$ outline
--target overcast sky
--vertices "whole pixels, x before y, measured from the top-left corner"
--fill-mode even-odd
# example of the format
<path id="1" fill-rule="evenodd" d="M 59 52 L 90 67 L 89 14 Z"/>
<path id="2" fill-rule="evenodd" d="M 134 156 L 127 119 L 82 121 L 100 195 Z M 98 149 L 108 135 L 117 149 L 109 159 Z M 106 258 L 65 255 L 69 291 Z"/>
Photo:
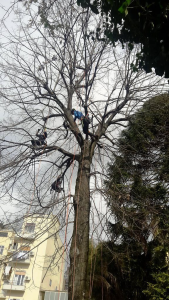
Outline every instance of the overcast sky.
<path id="1" fill-rule="evenodd" d="M 13 5 L 11 4 L 15 1 L 9 0 L 0 0 L 0 20 L 2 20 L 5 16 L 6 18 L 6 24 L 11 27 L 12 27 L 13 23 L 12 20 L 13 16 L 12 12 L 9 16 L 7 13 L 8 9 Z M 1 122 L 3 118 L 6 117 L 4 110 L 3 110 L 1 106 L 0 111 L 0 120 Z M 1 35 L 0 39 L 0 43 L 2 43 L 3 42 L 2 37 Z M 1 27 L 0 29 L 1 31 Z"/>
<path id="2" fill-rule="evenodd" d="M 0 0 L 0 19 L 2 19 L 8 10 L 12 5 L 14 1 L 10 0 Z M 11 22 L 12 16 L 9 18 L 8 17 L 8 22 Z"/>
<path id="3" fill-rule="evenodd" d="M 14 15 L 12 12 L 12 6 L 14 2 L 15 1 L 9 0 L 0 0 L 0 20 L 2 23 L 2 19 L 4 21 L 8 28 L 13 30 L 15 27 L 15 23 L 13 22 L 14 16 Z M 7 221 L 5 215 L 11 212 L 14 213 L 17 211 L 17 208 L 13 206 L 11 206 L 11 201 L 9 204 L 8 202 L 8 198 L 4 206 L 1 202 L 0 209 L 0 220 L 2 220 L 3 219 L 6 223 Z M 7 113 L 6 113 L 2 107 L 0 107 L 0 122 L 4 120 L 2 119 L 7 119 L 8 117 Z M 4 42 L 4 38 L 1 34 L 2 26 L 3 26 L 0 22 L 0 44 Z M 4 201 L 6 200 L 4 199 L 3 199 Z M 4 29 L 3 32 L 4 34 Z"/>

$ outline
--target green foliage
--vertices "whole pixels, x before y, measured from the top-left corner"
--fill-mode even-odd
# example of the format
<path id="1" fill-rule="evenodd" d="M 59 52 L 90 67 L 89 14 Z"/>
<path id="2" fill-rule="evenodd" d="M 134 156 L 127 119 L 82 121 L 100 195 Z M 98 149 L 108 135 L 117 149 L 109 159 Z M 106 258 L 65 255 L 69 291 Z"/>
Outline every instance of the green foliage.
<path id="1" fill-rule="evenodd" d="M 160 212 L 162 213 L 163 207 L 167 208 L 167 195 L 166 184 L 169 180 L 169 172 L 168 168 L 169 154 L 169 136 L 168 138 L 169 126 L 168 116 L 169 114 L 169 95 L 161 95 L 146 102 L 140 110 L 130 119 L 127 130 L 123 131 L 118 143 L 118 153 L 120 154 L 114 156 L 114 163 L 109 166 L 110 181 L 106 183 L 109 190 L 111 204 L 113 207 L 117 206 L 117 200 L 120 206 L 124 204 L 127 211 L 126 220 L 129 225 L 135 226 L 132 220 L 134 216 L 141 218 L 145 225 L 136 225 L 138 229 L 145 228 L 145 234 L 149 235 L 149 223 L 152 218 L 151 213 L 151 206 L 154 210 L 154 214 Z M 121 215 L 119 211 L 117 215 Z"/>
<path id="2" fill-rule="evenodd" d="M 98 14 L 99 11 L 102 16 L 106 20 L 104 24 L 105 34 L 113 43 L 115 46 L 115 41 L 119 41 L 123 44 L 127 42 L 132 45 L 137 44 L 141 44 L 141 54 L 138 58 L 137 65 L 132 69 L 143 68 L 146 72 L 150 72 L 152 68 L 155 68 L 156 74 L 161 76 L 164 74 L 168 79 L 169 75 L 169 42 L 168 44 L 169 36 L 169 4 L 167 0 L 156 1 L 152 0 L 148 1 L 142 0 L 133 0 L 135 1 L 127 0 L 95 0 L 92 4 L 92 0 L 78 0 L 78 4 L 81 4 L 84 8 L 89 7 Z"/>
<path id="3" fill-rule="evenodd" d="M 111 242 L 106 244 L 108 250 L 104 257 L 105 269 L 116 278 L 116 285 L 107 278 L 112 288 L 110 291 L 113 299 L 168 299 L 168 261 L 166 260 L 169 247 L 169 215 L 168 192 L 169 173 L 168 172 L 169 150 L 169 140 L 168 136 L 169 128 L 169 123 L 168 119 L 169 111 L 169 95 L 165 94 L 153 98 L 146 102 L 141 109 L 136 112 L 130 119 L 126 130 L 123 131 L 118 141 L 118 154 L 115 154 L 109 167 L 109 180 L 105 183 L 107 190 L 107 200 L 115 220 L 113 224 L 109 223 L 109 230 L 111 233 Z M 120 289 L 120 298 L 117 296 Z"/>
<path id="4" fill-rule="evenodd" d="M 103 18 L 102 32 L 105 34 L 101 38 L 96 28 L 95 33 L 95 37 L 102 41 L 103 40 L 107 39 L 112 42 L 115 47 L 117 41 L 120 41 L 123 48 L 125 43 L 128 43 L 130 50 L 137 44 L 142 45 L 135 64 L 131 66 L 135 72 L 140 68 L 145 70 L 146 72 L 150 72 L 154 68 L 157 75 L 163 76 L 164 74 L 167 79 L 169 76 L 169 30 L 168 32 L 169 24 L 169 4 L 167 0 L 156 1 L 152 0 L 148 1 L 142 0 L 117 0 L 77 0 L 77 3 L 85 9 L 89 8 L 96 14 L 100 13 Z M 51 30 L 51 35 L 57 24 L 51 24 L 48 16 L 49 12 L 56 0 L 49 4 L 47 1 L 30 0 L 29 3 L 35 2 L 39 3 L 39 14 L 43 25 Z"/>
<path id="5" fill-rule="evenodd" d="M 154 283 L 148 283 L 148 285 L 147 290 L 143 291 L 144 294 L 147 295 L 149 300 L 154 300 L 167 299 L 165 300 L 169 299 L 169 274 L 163 272 L 159 274 L 153 274 L 152 276 L 154 280 Z"/>
<path id="6" fill-rule="evenodd" d="M 123 2 L 121 6 L 118 10 L 120 13 L 127 15 L 128 13 L 127 7 L 130 5 L 131 1 L 132 0 L 127 0 Z"/>

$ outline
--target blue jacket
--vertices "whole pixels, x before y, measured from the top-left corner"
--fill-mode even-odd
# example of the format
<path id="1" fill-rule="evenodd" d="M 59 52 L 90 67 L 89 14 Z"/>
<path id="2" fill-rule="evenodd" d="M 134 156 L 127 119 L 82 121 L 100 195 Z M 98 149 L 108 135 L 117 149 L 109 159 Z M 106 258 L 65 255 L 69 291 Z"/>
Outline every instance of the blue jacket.
<path id="1" fill-rule="evenodd" d="M 76 119 L 82 120 L 81 119 L 85 116 L 80 112 L 75 110 L 74 113 L 74 121 L 76 121 Z"/>

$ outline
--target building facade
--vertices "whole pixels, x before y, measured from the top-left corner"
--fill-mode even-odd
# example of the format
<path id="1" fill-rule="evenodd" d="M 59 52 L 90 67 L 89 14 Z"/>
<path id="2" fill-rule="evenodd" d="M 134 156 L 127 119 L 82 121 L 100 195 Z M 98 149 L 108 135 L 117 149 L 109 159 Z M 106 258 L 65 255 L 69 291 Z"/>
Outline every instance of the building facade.
<path id="1" fill-rule="evenodd" d="M 45 216 L 33 215 L 25 218 L 23 224 L 21 232 L 17 234 L 11 229 L 0 229 L 0 299 L 17 300 L 43 300 L 45 296 L 45 291 L 63 291 L 64 265 L 63 245 L 58 233 L 59 229 L 59 224 L 56 217 L 52 216 Z"/>

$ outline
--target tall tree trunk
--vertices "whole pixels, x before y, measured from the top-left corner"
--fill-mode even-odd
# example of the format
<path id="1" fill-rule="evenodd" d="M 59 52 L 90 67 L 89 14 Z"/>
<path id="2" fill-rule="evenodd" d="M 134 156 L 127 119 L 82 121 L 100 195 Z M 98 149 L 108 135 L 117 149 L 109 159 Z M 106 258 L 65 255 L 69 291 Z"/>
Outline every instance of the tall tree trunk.
<path id="1" fill-rule="evenodd" d="M 77 178 L 76 183 L 74 202 L 74 213 L 75 211 L 74 227 L 72 241 L 70 252 L 70 260 L 69 283 L 69 300 L 82 300 L 88 298 L 88 292 L 86 291 L 87 275 L 88 256 L 89 246 L 89 227 L 90 205 L 90 194 L 89 183 L 90 165 L 91 161 L 90 154 L 89 141 L 86 140 L 82 149 Z"/>

